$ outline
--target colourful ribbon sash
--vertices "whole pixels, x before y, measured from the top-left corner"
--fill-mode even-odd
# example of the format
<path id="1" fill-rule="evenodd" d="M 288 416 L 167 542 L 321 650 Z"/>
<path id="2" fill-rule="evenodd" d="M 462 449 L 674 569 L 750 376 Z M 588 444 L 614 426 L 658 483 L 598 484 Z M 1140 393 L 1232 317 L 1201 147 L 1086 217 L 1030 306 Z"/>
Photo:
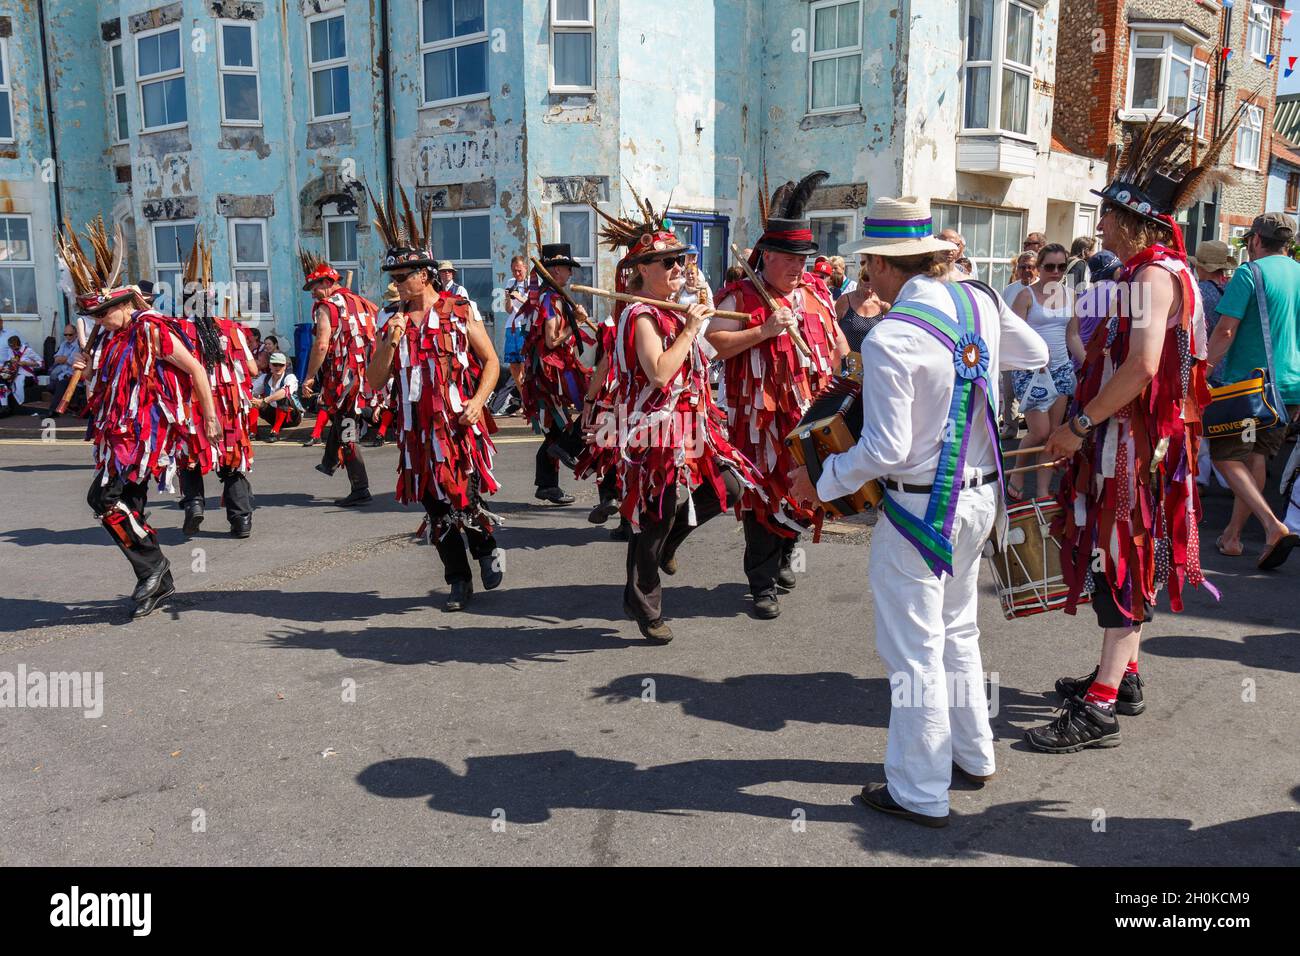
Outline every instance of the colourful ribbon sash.
<path id="1" fill-rule="evenodd" d="M 916 516 L 900 505 L 886 489 L 883 510 L 893 525 L 917 549 L 936 577 L 953 574 L 951 533 L 964 474 L 973 420 L 981 407 L 995 453 L 1000 489 L 1003 481 L 1002 456 L 989 376 L 989 350 L 981 335 L 980 315 L 971 290 L 963 282 L 946 283 L 956 309 L 956 319 L 929 305 L 913 301 L 896 304 L 884 317 L 904 321 L 927 332 L 953 351 L 955 382 L 942 446 L 924 519 Z"/>

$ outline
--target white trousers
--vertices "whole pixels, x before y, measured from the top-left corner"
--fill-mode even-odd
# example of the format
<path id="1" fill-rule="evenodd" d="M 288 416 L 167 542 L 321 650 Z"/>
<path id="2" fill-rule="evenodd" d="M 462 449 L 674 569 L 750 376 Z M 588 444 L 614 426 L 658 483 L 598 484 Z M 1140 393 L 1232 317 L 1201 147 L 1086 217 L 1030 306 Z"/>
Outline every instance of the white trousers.
<path id="1" fill-rule="evenodd" d="M 870 570 L 877 649 L 890 680 L 891 708 L 884 768 L 891 796 L 910 811 L 932 816 L 947 815 L 953 761 L 972 774 L 984 775 L 994 773 L 994 754 L 977 625 L 978 579 L 982 549 L 994 526 L 996 514 L 996 483 L 961 492 L 953 525 L 954 575 L 936 578 L 913 545 L 882 515 L 871 540 Z M 918 517 L 924 516 L 928 495 L 888 492 L 898 503 Z"/>

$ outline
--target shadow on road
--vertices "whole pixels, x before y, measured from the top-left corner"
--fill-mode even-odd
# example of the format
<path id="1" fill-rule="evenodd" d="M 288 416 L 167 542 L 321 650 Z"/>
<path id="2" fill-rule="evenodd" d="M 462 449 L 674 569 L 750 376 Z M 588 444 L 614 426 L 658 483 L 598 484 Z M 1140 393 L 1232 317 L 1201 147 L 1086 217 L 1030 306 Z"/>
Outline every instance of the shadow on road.
<path id="1" fill-rule="evenodd" d="M 1237 663 L 1249 667 L 1296 673 L 1300 673 L 1300 631 L 1280 633 L 1246 635 L 1240 641 L 1200 636 L 1155 636 L 1142 641 L 1142 652 L 1168 657 L 1205 659 Z"/>

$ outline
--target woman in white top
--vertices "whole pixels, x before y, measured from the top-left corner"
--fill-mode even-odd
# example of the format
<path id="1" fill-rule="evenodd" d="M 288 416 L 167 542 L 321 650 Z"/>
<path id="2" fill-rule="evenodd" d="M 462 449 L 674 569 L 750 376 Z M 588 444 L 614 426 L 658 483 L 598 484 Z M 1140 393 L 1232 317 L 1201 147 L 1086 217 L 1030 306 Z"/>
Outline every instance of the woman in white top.
<path id="1" fill-rule="evenodd" d="M 1074 297 L 1064 282 L 1068 253 L 1062 245 L 1054 243 L 1044 246 L 1037 254 L 1038 279 L 1019 292 L 1012 307 L 1048 344 L 1049 360 L 1045 369 L 1034 371 L 1018 371 L 1013 374 L 1013 388 L 1028 428 L 1028 433 L 1021 443 L 1022 448 L 1042 446 L 1052 432 L 1063 420 L 1066 408 L 1076 386 L 1075 372 L 1067 344 L 1067 330 L 1072 317 Z M 1012 476 L 1007 483 L 1007 497 L 1015 502 L 1024 497 L 1024 476 L 1028 473 L 1035 496 L 1040 492 L 1040 470 Z M 1050 375 L 1052 389 L 1047 388 L 1041 375 L 1042 370 Z M 1043 462 L 1041 454 L 1036 461 Z"/>

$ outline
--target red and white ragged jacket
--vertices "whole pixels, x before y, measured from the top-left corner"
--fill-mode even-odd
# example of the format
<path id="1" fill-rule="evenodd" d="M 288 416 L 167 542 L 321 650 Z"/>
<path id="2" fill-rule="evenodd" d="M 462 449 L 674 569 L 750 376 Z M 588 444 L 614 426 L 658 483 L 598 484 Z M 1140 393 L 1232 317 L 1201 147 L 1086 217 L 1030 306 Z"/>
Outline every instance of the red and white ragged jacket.
<path id="1" fill-rule="evenodd" d="M 250 470 L 254 458 L 250 425 L 252 379 L 246 363 L 253 358 L 242 326 L 233 320 L 222 318 L 213 319 L 220 336 L 222 353 L 220 361 L 211 365 L 206 364 L 200 347 L 197 328 L 192 320 L 181 318 L 176 320 L 187 341 L 187 346 L 198 361 L 205 366 L 216 412 L 224 433 L 218 445 L 205 444 L 197 448 L 187 447 L 181 458 L 181 467 L 198 467 L 203 474 L 225 466 L 244 474 Z M 192 415 L 197 422 L 203 417 L 195 400 Z"/>
<path id="2" fill-rule="evenodd" d="M 1117 607 L 1131 620 L 1142 621 L 1143 604 L 1154 605 L 1158 589 L 1169 587 L 1171 610 L 1181 611 L 1183 584 L 1211 587 L 1200 566 L 1198 524 L 1202 513 L 1196 481 L 1202 411 L 1211 399 L 1206 379 L 1206 326 L 1199 290 L 1186 262 L 1172 250 L 1156 244 L 1127 261 L 1117 280 L 1131 287 L 1141 267 L 1166 268 L 1181 288 L 1181 312 L 1168 323 L 1157 373 L 1139 396 L 1095 428 L 1068 464 L 1056 497 L 1064 511 L 1052 528 L 1062 539 L 1062 574 L 1070 589 L 1065 610 L 1071 614 L 1090 575 L 1095 588 L 1110 588 Z M 1133 320 L 1129 312 L 1131 296 L 1120 295 L 1118 314 L 1097 326 L 1088 344 L 1071 415 L 1091 402 L 1128 357 Z M 1105 556 L 1101 570 L 1095 563 L 1098 554 Z"/>
<path id="3" fill-rule="evenodd" d="M 399 448 L 396 497 L 402 503 L 420 503 L 426 493 L 452 506 L 449 523 L 470 521 L 491 532 L 491 517 L 481 509 L 481 498 L 495 493 L 499 487 L 492 470 L 495 447 L 490 437 L 498 429 L 486 408 L 479 423 L 468 427 L 458 421 L 466 403 L 478 389 L 482 368 L 469 345 L 469 323 L 482 322 L 472 301 L 443 293 L 423 316 L 411 316 L 394 352 L 392 372 L 397 384 L 396 416 L 400 423 L 397 433 Z"/>
<path id="4" fill-rule="evenodd" d="M 787 475 L 796 465 L 784 440 L 796 426 L 815 396 L 832 382 L 837 364 L 835 357 L 838 326 L 831 294 L 820 277 L 805 272 L 791 296 L 773 296 L 779 305 L 790 305 L 798 320 L 798 329 L 812 354 L 805 357 L 788 334 L 776 335 L 726 360 L 719 403 L 726 408 L 731 443 L 756 465 L 763 476 L 764 495 L 745 495 L 740 510 L 753 512 L 768 529 L 787 536 L 815 520 L 815 513 L 790 497 Z M 715 297 L 720 304 L 730 297 L 735 304 L 718 307 L 750 314 L 749 329 L 764 324 L 769 312 L 757 288 L 747 278 L 725 286 Z"/>
<path id="5" fill-rule="evenodd" d="M 678 485 L 686 495 L 707 482 L 724 504 L 727 498 L 723 476 L 724 469 L 734 472 L 744 492 L 761 496 L 760 476 L 750 461 L 727 441 L 722 413 L 713 402 L 708 377 L 708 365 L 697 338 L 692 344 L 689 356 L 664 388 L 653 385 L 641 366 L 636 347 L 636 329 L 640 318 L 649 318 L 667 351 L 683 327 L 681 315 L 639 302 L 624 309 L 618 321 L 612 365 L 617 371 L 613 419 L 596 423 L 596 442 L 607 447 L 612 440 L 618 448 L 620 486 L 624 496 L 620 512 L 637 528 L 646 509 L 661 518 L 665 510 L 664 491 Z M 694 523 L 693 502 L 688 517 Z"/>
<path id="6" fill-rule="evenodd" d="M 609 472 L 617 470 L 620 455 L 616 442 L 598 442 L 596 435 L 597 422 L 610 420 L 610 416 L 616 415 L 616 409 L 619 375 L 617 356 L 617 318 L 611 314 L 599 326 L 599 337 L 597 367 L 593 369 L 593 375 L 597 374 L 602 358 L 605 365 L 605 371 L 592 403 L 584 406 L 583 426 L 586 443 L 574 469 L 576 478 L 581 480 L 594 476 L 600 482 Z"/>
<path id="7" fill-rule="evenodd" d="M 101 332 L 92 365 L 89 387 L 87 440 L 92 443 L 95 467 L 103 484 L 118 476 L 127 482 L 145 482 L 154 478 L 161 490 L 173 491 L 178 459 L 191 448 L 206 449 L 207 442 L 200 417 L 195 415 L 192 400 L 192 383 L 188 375 L 162 360 L 173 353 L 173 336 L 181 334 L 170 318 L 152 310 L 136 311 L 122 328 L 113 333 Z"/>
<path id="8" fill-rule="evenodd" d="M 325 308 L 330 324 L 329 348 L 322 367 L 322 402 L 331 415 L 353 416 L 364 413 L 386 400 L 386 396 L 376 396 L 366 383 L 365 371 L 373 351 L 376 333 L 375 320 L 378 309 L 375 304 L 345 288 L 340 288 L 327 298 L 315 304 L 314 308 Z"/>
<path id="9" fill-rule="evenodd" d="M 581 348 L 592 341 L 580 328 L 577 335 L 552 348 L 546 345 L 545 327 L 548 320 L 564 314 L 565 305 L 560 295 L 552 289 L 529 288 L 528 302 L 520 308 L 519 320 L 526 332 L 522 350 L 525 366 L 521 391 L 522 413 L 538 433 L 544 433 L 553 427 L 564 428 L 569 422 L 571 409 L 581 409 L 592 370 L 583 364 L 579 355 Z"/>

